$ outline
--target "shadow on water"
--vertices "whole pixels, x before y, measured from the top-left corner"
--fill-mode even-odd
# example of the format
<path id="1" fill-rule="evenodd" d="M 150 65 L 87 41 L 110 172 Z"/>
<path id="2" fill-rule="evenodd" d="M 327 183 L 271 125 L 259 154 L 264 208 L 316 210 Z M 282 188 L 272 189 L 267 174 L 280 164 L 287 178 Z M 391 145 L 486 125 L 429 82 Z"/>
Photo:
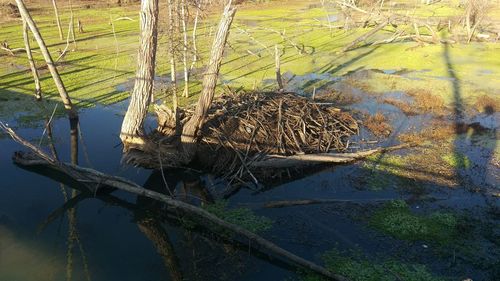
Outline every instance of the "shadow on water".
<path id="1" fill-rule="evenodd" d="M 454 161 L 463 166 L 471 160 L 477 163 L 474 174 L 465 175 L 458 166 L 455 171 L 455 175 L 457 179 L 464 187 L 469 186 L 468 182 L 472 182 L 472 189 L 478 189 L 485 192 L 495 186 L 495 180 L 489 178 L 495 176 L 489 174 L 489 168 L 494 157 L 497 140 L 497 130 L 498 124 L 496 124 L 493 107 L 487 104 L 481 109 L 484 113 L 479 112 L 478 117 L 480 122 L 468 122 L 467 117 L 462 91 L 461 80 L 457 75 L 455 71 L 450 53 L 450 45 L 445 42 L 443 49 L 443 55 L 449 79 L 452 86 L 453 106 L 453 113 L 452 118 L 455 134 L 453 144 L 453 153 Z M 475 145 L 475 142 L 487 140 L 489 143 L 486 145 Z M 482 126 L 481 121 L 485 122 L 486 127 Z M 491 185 L 490 181 L 494 182 Z"/>

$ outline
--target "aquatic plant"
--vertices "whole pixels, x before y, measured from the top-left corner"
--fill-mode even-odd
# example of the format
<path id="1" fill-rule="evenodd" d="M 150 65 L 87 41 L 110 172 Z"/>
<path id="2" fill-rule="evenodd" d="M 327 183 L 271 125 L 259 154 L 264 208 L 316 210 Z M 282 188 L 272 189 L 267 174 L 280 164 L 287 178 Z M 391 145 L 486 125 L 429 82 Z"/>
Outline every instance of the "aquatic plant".
<path id="1" fill-rule="evenodd" d="M 461 153 L 455 152 L 448 154 L 442 156 L 442 160 L 447 164 L 452 167 L 456 169 L 469 169 L 471 166 L 471 162 L 469 158 L 465 155 Z"/>
<path id="2" fill-rule="evenodd" d="M 322 257 L 328 269 L 343 275 L 353 281 L 394 281 L 398 280 L 417 281 L 436 281 L 445 280 L 444 278 L 433 275 L 424 265 L 418 264 L 405 263 L 393 260 L 372 260 L 365 256 L 357 252 L 351 251 L 340 251 L 336 248 L 325 253 Z M 314 274 L 301 273 L 301 281 L 320 281 L 325 280 Z"/>
<path id="3" fill-rule="evenodd" d="M 428 215 L 421 215 L 413 214 L 409 206 L 402 200 L 396 200 L 385 204 L 380 210 L 376 211 L 370 220 L 370 225 L 375 228 L 387 234 L 399 239 L 413 241 L 420 240 L 442 244 L 447 244 L 456 239 L 458 232 L 458 219 L 452 214 L 439 212 L 435 212 Z"/>
<path id="4" fill-rule="evenodd" d="M 273 221 L 267 217 L 255 215 L 250 209 L 246 208 L 241 208 L 227 209 L 228 202 L 224 200 L 220 200 L 212 204 L 204 206 L 204 209 L 218 217 L 228 222 L 233 224 L 238 225 L 252 232 L 257 233 L 263 232 L 270 229 L 272 227 Z"/>

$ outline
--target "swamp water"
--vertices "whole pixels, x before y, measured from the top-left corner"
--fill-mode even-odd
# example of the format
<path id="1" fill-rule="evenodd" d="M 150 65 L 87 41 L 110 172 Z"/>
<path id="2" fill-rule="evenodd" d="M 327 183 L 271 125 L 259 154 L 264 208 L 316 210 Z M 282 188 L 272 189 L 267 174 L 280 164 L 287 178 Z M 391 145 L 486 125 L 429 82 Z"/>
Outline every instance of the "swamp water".
<path id="1" fill-rule="evenodd" d="M 295 181 L 287 182 L 258 191 L 244 188 L 229 199 L 227 209 L 244 208 L 272 220 L 259 234 L 293 253 L 321 264 L 329 261 L 322 258 L 323 253 L 336 249 L 335 264 L 331 267 L 343 274 L 357 274 L 357 267 L 367 269 L 364 280 L 399 280 L 395 275 L 410 272 L 420 280 L 437 280 L 447 277 L 451 280 L 498 280 L 500 238 L 498 203 L 486 200 L 480 193 L 470 193 L 465 185 L 452 189 L 434 182 L 402 177 L 393 173 L 390 169 L 378 170 L 365 162 L 352 165 L 324 168 Z M 288 264 L 262 254 L 246 243 L 238 243 L 177 217 L 174 211 L 169 212 L 160 204 L 121 192 L 114 192 L 110 195 L 86 196 L 77 195 L 69 188 L 63 188 L 57 180 L 39 174 L 47 171 L 34 169 L 29 171 L 16 166 L 10 161 L 14 151 L 25 149 L 4 135 L 0 135 L 0 280 L 154 280 L 300 280 L 306 277 Z M 120 165 L 121 151 L 118 135 L 126 103 L 82 110 L 80 117 L 81 134 L 78 149 L 79 163 L 113 175 L 125 177 L 149 188 L 168 193 L 160 173 Z M 406 116 L 396 107 L 382 103 L 358 90 L 339 83 L 334 86 L 339 90 L 348 90 L 362 98 L 347 108 L 372 112 L 382 111 L 390 117 L 391 125 L 400 131 L 420 129 L 431 117 L 424 115 Z M 213 180 L 213 176 L 177 170 L 164 172 L 168 185 L 175 193 L 187 195 L 186 200 L 199 205 L 200 197 L 199 186 L 222 187 L 223 182 Z M 457 138 L 456 145 L 464 154 L 474 153 L 470 160 L 487 168 L 486 172 L 474 173 L 461 171 L 480 184 L 485 177 L 494 177 L 488 183 L 495 186 L 498 169 L 486 163 L 488 152 L 471 152 L 468 138 Z M 63 117 L 53 121 L 53 137 L 60 160 L 69 161 L 71 150 L 69 121 Z M 272 200 L 337 199 L 336 203 L 274 208 L 264 208 L 264 204 Z M 24 138 L 38 142 L 43 130 L 43 122 L 33 128 L 20 128 L 16 130 Z M 368 149 L 372 136 L 363 130 L 352 145 Z M 377 145 L 393 145 L 397 141 L 390 137 Z M 388 97 L 409 98 L 400 93 L 387 93 Z M 490 137 L 477 136 L 478 142 L 492 141 Z M 6 120 L 15 128 L 17 120 Z M 148 120 L 147 127 L 153 128 L 153 120 Z M 405 199 L 408 204 L 389 200 Z M 70 209 L 60 209 L 67 201 Z M 382 269 L 384 278 L 376 278 Z"/>

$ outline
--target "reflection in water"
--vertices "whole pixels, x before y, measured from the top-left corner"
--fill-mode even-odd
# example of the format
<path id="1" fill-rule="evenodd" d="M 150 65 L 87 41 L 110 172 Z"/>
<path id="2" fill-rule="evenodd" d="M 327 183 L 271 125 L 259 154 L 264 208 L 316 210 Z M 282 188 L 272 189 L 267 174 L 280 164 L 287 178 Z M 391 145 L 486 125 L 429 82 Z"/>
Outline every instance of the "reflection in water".
<path id="1" fill-rule="evenodd" d="M 77 228 L 77 211 L 76 206 L 67 210 L 68 226 L 66 260 L 66 280 L 68 281 L 73 280 L 73 274 L 74 260 L 73 255 L 76 241 L 83 265 L 83 268 L 85 275 L 87 281 L 91 281 L 90 273 L 87 259 L 84 248 L 79 236 Z M 70 128 L 70 152 L 71 164 L 78 165 L 78 150 L 79 122 L 78 118 L 69 118 Z M 53 157 L 59 160 L 57 151 L 54 144 L 52 133 L 52 125 L 49 119 L 46 122 L 47 137 L 49 141 L 49 145 Z M 60 183 L 60 187 L 65 203 L 77 197 L 78 193 L 76 189 L 72 189 L 70 198 L 69 198 L 64 184 Z"/>

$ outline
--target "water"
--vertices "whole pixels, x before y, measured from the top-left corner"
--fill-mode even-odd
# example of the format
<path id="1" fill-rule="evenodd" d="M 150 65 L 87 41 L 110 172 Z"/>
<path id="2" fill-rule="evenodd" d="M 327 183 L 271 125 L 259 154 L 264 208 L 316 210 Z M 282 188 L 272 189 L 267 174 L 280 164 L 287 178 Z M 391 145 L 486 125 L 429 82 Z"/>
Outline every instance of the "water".
<path id="1" fill-rule="evenodd" d="M 62 193 L 60 183 L 52 179 L 41 169 L 26 170 L 13 164 L 10 158 L 16 150 L 26 150 L 8 138 L 0 135 L 0 246 L 0 280 L 62 280 L 69 276 L 76 280 L 282 280 L 297 277 L 297 269 L 260 253 L 245 243 L 235 243 L 203 227 L 194 227 L 157 203 L 116 191 L 109 196 L 80 196 L 73 215 L 69 211 L 50 216 L 71 198 L 72 190 L 68 188 Z M 426 265 L 436 274 L 459 276 L 473 276 L 475 280 L 487 280 L 488 273 L 479 266 L 462 261 L 450 267 L 450 252 L 438 254 L 425 243 L 420 241 L 410 243 L 395 239 L 374 230 L 365 222 L 376 205 L 376 200 L 407 199 L 415 211 L 449 208 L 487 218 L 490 209 L 481 194 L 468 192 L 463 187 L 455 190 L 433 183 L 414 180 L 414 184 L 425 187 L 424 194 L 415 194 L 413 190 L 390 187 L 373 191 L 366 182 L 374 175 L 361 164 L 318 168 L 293 181 L 285 180 L 260 192 L 243 189 L 229 199 L 229 206 L 250 208 L 258 215 L 269 217 L 274 221 L 272 229 L 262 235 L 285 249 L 321 264 L 320 254 L 333 248 L 348 249 L 361 249 L 367 256 L 409 260 Z M 121 165 L 121 147 L 118 134 L 127 102 L 107 107 L 100 106 L 82 111 L 80 115 L 81 138 L 78 147 L 79 163 L 107 173 L 124 177 L 157 191 L 167 192 L 160 173 Z M 429 116 L 406 116 L 397 108 L 386 104 L 355 89 L 350 90 L 362 100 L 348 107 L 357 110 L 365 110 L 371 113 L 382 111 L 390 116 L 393 127 L 405 130 L 418 129 L 429 121 Z M 177 171 L 165 171 L 169 187 L 177 187 L 175 193 L 189 189 L 192 196 L 189 201 L 200 204 L 198 187 L 207 183 L 212 176 L 190 171 Z M 70 161 L 71 147 L 69 121 L 65 118 L 58 118 L 53 122 L 55 146 L 62 161 Z M 277 200 L 296 200 L 300 199 L 343 199 L 370 203 L 356 204 L 326 204 L 270 209 L 262 207 L 264 203 Z M 42 130 L 41 125 L 33 128 L 20 128 L 16 131 L 26 139 L 39 140 Z M 386 93 L 386 97 L 409 99 L 403 92 Z M 471 156 L 475 162 L 488 168 L 487 173 L 498 171 Z M 467 149 L 470 138 L 456 144 L 461 149 Z M 337 83 L 339 78 L 314 75 L 314 79 L 331 79 Z M 154 120 L 148 119 L 146 127 L 154 129 Z M 72 227 L 71 220 L 74 224 L 73 240 L 69 239 Z M 340 90 L 345 86 L 340 83 L 333 86 Z M 15 127 L 16 120 L 5 120 Z M 399 176 L 384 174 L 396 180 Z M 425 198 L 439 198 L 435 202 Z M 295 81 L 306 81 L 298 76 Z M 486 125 L 489 121 L 477 119 Z M 476 178 L 482 177 L 485 173 L 480 173 Z M 483 159 L 478 151 L 477 158 Z"/>

